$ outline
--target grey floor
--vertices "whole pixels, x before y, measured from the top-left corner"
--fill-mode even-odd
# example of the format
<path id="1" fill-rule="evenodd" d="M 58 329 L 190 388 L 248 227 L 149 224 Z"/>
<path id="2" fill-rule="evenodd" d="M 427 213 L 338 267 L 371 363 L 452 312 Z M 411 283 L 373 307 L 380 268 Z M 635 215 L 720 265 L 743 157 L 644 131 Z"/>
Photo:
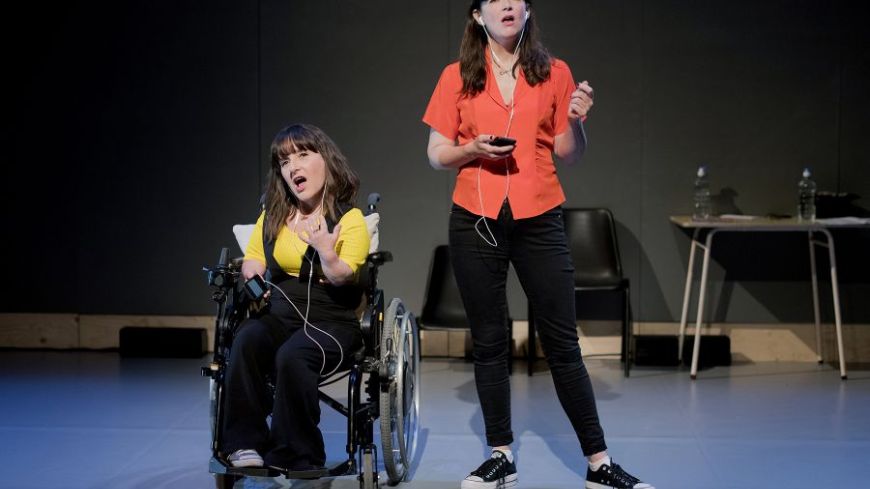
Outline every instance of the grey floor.
<path id="1" fill-rule="evenodd" d="M 632 472 L 660 488 L 870 488 L 870 370 L 851 370 L 849 381 L 842 382 L 833 367 L 807 364 L 740 365 L 704 370 L 693 383 L 685 370 L 637 368 L 630 379 L 623 379 L 616 359 L 587 359 L 612 457 Z M 0 488 L 213 488 L 207 465 L 209 449 L 207 381 L 197 371 L 206 360 L 158 359 L 121 359 L 116 353 L 0 351 Z M 419 450 L 406 488 L 458 488 L 458 481 L 481 461 L 484 454 L 481 414 L 476 402 L 471 365 L 459 360 L 426 359 L 423 364 L 422 426 Z M 581 488 L 585 467 L 575 438 L 555 398 L 550 375 L 543 369 L 529 379 L 521 362 L 512 378 L 514 425 L 521 488 Z M 236 487 L 355 488 L 359 484 L 352 477 L 321 481 L 245 480 Z M 325 407 L 323 425 L 331 459 L 339 460 L 343 453 L 343 419 Z"/>

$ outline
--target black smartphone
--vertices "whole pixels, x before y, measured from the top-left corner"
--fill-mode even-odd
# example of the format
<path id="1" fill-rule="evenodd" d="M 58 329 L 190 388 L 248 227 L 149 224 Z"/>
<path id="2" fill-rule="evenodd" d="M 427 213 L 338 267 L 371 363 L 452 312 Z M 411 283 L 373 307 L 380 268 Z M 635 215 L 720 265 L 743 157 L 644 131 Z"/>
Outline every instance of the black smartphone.
<path id="1" fill-rule="evenodd" d="M 496 137 L 491 140 L 488 144 L 495 146 L 507 146 L 516 144 L 516 139 L 511 138 L 507 137 Z"/>
<path id="2" fill-rule="evenodd" d="M 252 278 L 245 282 L 244 289 L 249 298 L 255 301 L 261 300 L 267 291 L 267 287 L 263 278 L 258 275 L 254 275 Z"/>

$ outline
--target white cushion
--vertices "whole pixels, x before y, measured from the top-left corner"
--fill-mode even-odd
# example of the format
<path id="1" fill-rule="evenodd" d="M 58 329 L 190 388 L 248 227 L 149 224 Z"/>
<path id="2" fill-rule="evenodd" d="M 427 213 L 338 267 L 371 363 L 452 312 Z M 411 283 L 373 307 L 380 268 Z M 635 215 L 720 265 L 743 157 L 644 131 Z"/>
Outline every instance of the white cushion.
<path id="1" fill-rule="evenodd" d="M 238 244 L 243 255 L 246 252 L 247 246 L 252 234 L 256 224 L 237 224 L 232 227 L 232 229 Z"/>
<path id="2" fill-rule="evenodd" d="M 367 227 L 369 234 L 370 240 L 370 244 L 369 253 L 373 253 L 377 251 L 379 247 L 379 231 L 378 227 L 379 221 L 379 213 L 372 213 L 364 217 Z"/>

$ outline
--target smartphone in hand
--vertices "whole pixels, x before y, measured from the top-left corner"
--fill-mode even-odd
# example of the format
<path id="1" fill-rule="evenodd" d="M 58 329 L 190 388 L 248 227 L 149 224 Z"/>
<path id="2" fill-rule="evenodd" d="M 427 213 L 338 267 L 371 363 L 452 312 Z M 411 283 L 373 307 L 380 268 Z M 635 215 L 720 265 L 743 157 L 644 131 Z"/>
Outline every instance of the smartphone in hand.
<path id="1" fill-rule="evenodd" d="M 516 144 L 516 139 L 511 138 L 507 137 L 495 137 L 487 143 L 494 146 L 507 146 Z"/>
<path id="2" fill-rule="evenodd" d="M 255 274 L 252 278 L 245 282 L 244 289 L 249 298 L 255 302 L 263 299 L 268 289 L 264 280 L 261 276 Z"/>

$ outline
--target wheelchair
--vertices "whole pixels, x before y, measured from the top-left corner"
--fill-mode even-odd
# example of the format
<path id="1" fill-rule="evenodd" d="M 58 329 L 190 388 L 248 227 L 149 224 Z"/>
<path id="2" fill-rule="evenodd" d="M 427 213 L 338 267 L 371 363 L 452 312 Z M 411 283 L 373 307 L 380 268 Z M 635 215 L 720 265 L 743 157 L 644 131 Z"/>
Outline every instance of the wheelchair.
<path id="1" fill-rule="evenodd" d="M 356 475 L 362 489 L 376 489 L 380 486 L 378 452 L 374 434 L 375 423 L 379 423 L 383 460 L 388 485 L 396 485 L 406 479 L 415 453 L 419 428 L 420 347 L 417 321 L 399 298 L 393 298 L 385 308 L 384 292 L 376 286 L 379 267 L 393 260 L 389 251 L 375 251 L 370 253 L 360 273 L 359 281 L 364 290 L 365 303 L 360 323 L 364 346 L 352 355 L 351 369 L 321 378 L 321 388 L 347 378 L 347 404 L 342 404 L 319 389 L 319 400 L 347 418 L 347 459 L 332 467 L 305 471 L 286 471 L 271 467 L 238 468 L 230 465 L 220 452 L 225 376 L 234 336 L 251 307 L 251 300 L 244 290 L 241 269 L 242 258 L 229 259 L 228 248 L 223 248 L 216 266 L 202 268 L 208 273 L 208 282 L 214 289 L 212 298 L 217 304 L 212 362 L 201 370 L 201 375 L 210 379 L 210 398 L 211 456 L 208 469 L 214 474 L 217 489 L 230 489 L 242 477 L 285 477 L 289 479 L 312 479 Z M 376 201 L 370 196 L 366 216 L 374 214 Z"/>

